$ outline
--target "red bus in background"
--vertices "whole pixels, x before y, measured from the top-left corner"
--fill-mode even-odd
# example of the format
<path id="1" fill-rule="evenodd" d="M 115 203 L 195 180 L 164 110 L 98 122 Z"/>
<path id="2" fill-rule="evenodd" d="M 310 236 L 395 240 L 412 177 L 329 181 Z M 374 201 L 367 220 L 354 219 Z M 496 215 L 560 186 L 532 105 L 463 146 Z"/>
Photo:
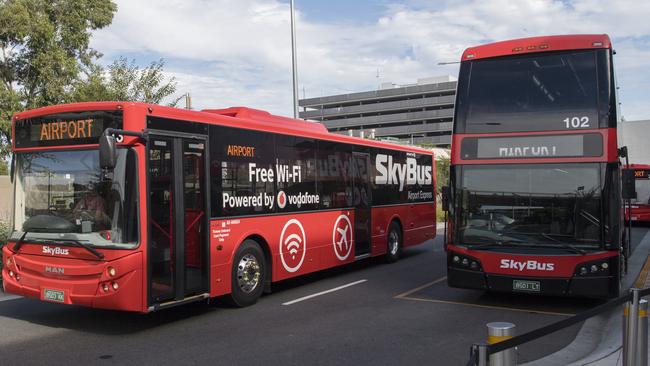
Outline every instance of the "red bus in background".
<path id="1" fill-rule="evenodd" d="M 2 252 L 3 284 L 6 292 L 53 302 L 101 308 L 145 312 L 222 295 L 237 307 L 253 304 L 271 283 L 370 257 L 383 256 L 390 262 L 397 260 L 402 249 L 422 243 L 435 237 L 434 165 L 431 151 L 328 133 L 320 124 L 285 118 L 249 108 L 192 111 L 139 103 L 99 102 L 55 106 L 20 113 L 13 117 L 13 177 L 15 193 L 13 232 Z"/>
<path id="2" fill-rule="evenodd" d="M 446 242 L 448 274 L 448 284 L 453 287 L 561 296 L 602 297 L 618 296 L 626 255 L 621 198 L 620 167 L 617 142 L 617 108 L 610 38 L 606 35 L 569 35 L 517 39 L 469 48 L 463 52 L 459 74 L 452 146 L 452 155 L 448 207 L 450 212 Z"/>
<path id="3" fill-rule="evenodd" d="M 626 207 L 626 220 L 630 219 L 633 222 L 637 222 L 650 223 L 650 165 L 642 164 L 629 164 L 629 167 L 625 167 L 625 169 L 629 169 L 634 171 L 635 184 L 636 198 L 631 200 L 631 210 Z M 631 212 L 631 216 L 628 214 Z"/>

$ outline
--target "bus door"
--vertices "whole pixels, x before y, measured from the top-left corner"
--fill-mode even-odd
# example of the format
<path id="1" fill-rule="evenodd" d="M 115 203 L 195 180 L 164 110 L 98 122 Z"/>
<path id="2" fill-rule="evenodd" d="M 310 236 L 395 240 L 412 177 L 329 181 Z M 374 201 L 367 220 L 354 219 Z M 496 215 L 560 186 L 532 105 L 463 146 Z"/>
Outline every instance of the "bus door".
<path id="1" fill-rule="evenodd" d="M 370 254 L 371 242 L 371 196 L 372 190 L 369 171 L 370 163 L 370 154 L 353 152 L 353 200 L 355 209 L 354 224 L 355 257 L 362 257 Z"/>
<path id="2" fill-rule="evenodd" d="M 208 229 L 209 225 L 208 216 L 207 167 L 206 163 L 207 139 L 194 136 L 185 138 L 161 135 L 150 135 L 148 146 L 148 190 L 149 194 L 148 211 L 148 221 L 149 304 L 154 307 L 161 304 L 181 301 L 185 299 L 204 296 L 208 291 Z"/>

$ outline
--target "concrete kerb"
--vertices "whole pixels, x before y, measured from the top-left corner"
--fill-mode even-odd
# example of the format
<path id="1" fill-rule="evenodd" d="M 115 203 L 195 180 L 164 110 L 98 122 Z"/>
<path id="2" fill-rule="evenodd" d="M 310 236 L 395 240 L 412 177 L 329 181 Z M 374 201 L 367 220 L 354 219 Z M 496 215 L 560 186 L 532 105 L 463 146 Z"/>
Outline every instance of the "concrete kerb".
<path id="1" fill-rule="evenodd" d="M 560 365 L 583 366 L 587 365 L 594 366 L 616 365 L 621 363 L 622 331 L 622 307 L 610 311 L 586 320 L 573 342 L 561 350 L 537 360 L 524 364 L 526 366 Z M 636 281 L 650 254 L 650 232 L 648 232 L 636 248 L 629 261 L 628 275 L 623 279 L 623 289 L 630 289 Z"/>

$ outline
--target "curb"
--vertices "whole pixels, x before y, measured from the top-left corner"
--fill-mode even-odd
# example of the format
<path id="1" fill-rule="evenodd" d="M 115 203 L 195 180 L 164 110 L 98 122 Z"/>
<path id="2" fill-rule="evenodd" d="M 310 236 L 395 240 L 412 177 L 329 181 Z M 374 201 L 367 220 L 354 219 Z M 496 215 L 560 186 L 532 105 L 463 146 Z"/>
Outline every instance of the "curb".
<path id="1" fill-rule="evenodd" d="M 622 310 L 618 308 L 586 320 L 573 341 L 561 350 L 534 361 L 524 364 L 523 366 L 561 365 L 582 366 L 586 365 L 593 366 L 617 365 L 620 360 L 620 350 L 622 346 Z M 629 261 L 628 275 L 623 279 L 623 288 L 627 289 L 641 284 L 646 285 L 650 284 L 648 276 L 650 272 L 650 231 L 648 231 L 634 251 Z"/>

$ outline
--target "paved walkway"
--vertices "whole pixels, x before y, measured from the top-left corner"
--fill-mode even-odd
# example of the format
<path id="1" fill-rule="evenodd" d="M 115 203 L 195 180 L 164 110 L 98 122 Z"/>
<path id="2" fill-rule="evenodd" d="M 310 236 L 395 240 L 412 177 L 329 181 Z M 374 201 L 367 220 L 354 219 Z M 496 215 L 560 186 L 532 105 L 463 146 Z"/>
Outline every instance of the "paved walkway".
<path id="1" fill-rule="evenodd" d="M 527 366 L 559 365 L 580 366 L 617 366 L 622 365 L 622 330 L 623 325 L 622 306 L 607 313 L 588 319 L 584 324 L 574 341 L 562 350 L 538 360 L 525 364 Z M 624 280 L 624 288 L 650 288 L 650 232 L 648 232 L 637 247 L 629 261 L 629 274 Z M 649 348 L 649 360 L 650 358 L 650 346 Z"/>
<path id="2" fill-rule="evenodd" d="M 639 276 L 639 277 L 635 283 L 634 287 L 643 289 L 650 288 L 650 255 L 649 255 L 643 268 Z"/>

